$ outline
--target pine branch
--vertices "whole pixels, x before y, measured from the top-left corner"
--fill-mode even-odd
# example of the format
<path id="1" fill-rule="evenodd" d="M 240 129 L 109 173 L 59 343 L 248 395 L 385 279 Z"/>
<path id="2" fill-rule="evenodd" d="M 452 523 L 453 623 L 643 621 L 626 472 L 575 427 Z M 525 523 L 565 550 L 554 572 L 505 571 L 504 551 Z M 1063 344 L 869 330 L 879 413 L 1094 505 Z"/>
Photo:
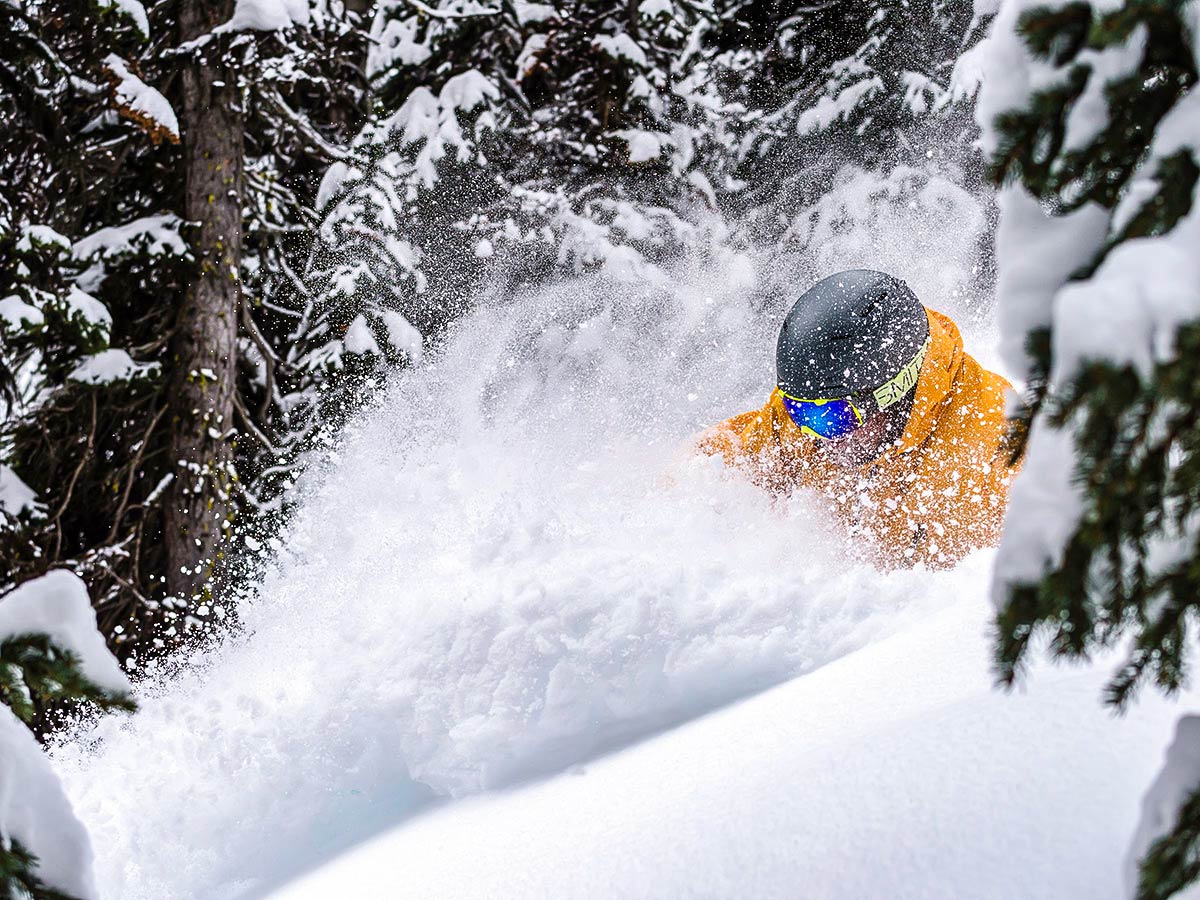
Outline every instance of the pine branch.
<path id="1" fill-rule="evenodd" d="M 1154 843 L 1140 864 L 1136 900 L 1166 900 L 1195 883 L 1200 876 L 1200 787 L 1196 787 L 1189 795 L 1179 810 L 1174 827 Z"/>
<path id="2" fill-rule="evenodd" d="M 28 723 L 35 717 L 38 705 L 43 707 L 64 702 L 88 702 L 103 710 L 118 709 L 133 712 L 137 706 L 128 694 L 109 691 L 93 683 L 82 673 L 79 659 L 73 652 L 58 645 L 48 635 L 39 633 L 13 636 L 0 643 L 0 697 L 20 719 Z"/>
<path id="3" fill-rule="evenodd" d="M 0 845 L 0 900 L 77 900 L 69 895 L 49 887 L 36 874 L 38 858 L 19 841 L 7 836 L 5 842 Z"/>

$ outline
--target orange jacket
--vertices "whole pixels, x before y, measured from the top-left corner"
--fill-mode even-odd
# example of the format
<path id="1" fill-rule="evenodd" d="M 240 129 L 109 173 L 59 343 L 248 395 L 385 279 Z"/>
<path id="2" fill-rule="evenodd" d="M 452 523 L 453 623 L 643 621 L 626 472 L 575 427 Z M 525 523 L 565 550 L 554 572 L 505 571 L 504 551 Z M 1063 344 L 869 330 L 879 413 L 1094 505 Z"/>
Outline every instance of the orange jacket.
<path id="1" fill-rule="evenodd" d="M 951 566 L 973 549 L 997 544 L 1011 478 L 1003 393 L 1011 387 L 1004 378 L 982 368 L 964 349 L 958 327 L 946 316 L 927 309 L 932 341 L 919 375 L 909 420 L 899 445 L 858 469 L 841 469 L 818 452 L 819 442 L 800 433 L 788 414 L 777 389 L 762 409 L 741 414 L 707 431 L 700 439 L 700 452 L 719 455 L 763 487 L 781 493 L 800 487 L 816 490 L 831 500 L 852 541 L 874 563 L 889 567 L 923 564 L 938 568 Z"/>

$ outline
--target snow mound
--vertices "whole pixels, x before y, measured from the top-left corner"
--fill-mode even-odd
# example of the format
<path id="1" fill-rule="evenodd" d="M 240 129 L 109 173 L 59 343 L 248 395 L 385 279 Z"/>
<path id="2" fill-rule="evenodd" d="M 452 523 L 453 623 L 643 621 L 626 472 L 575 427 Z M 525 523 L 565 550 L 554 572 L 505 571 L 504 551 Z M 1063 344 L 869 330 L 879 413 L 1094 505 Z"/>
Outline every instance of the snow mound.
<path id="1" fill-rule="evenodd" d="M 405 896 L 425 898 L 606 898 L 719 897 L 923 900 L 1123 900 L 1122 860 L 1141 791 L 1152 776 L 1177 714 L 1174 704 L 1148 695 L 1124 717 L 1114 717 L 1098 702 L 1105 669 L 1038 667 L 1023 690 L 1009 695 L 994 689 L 988 665 L 990 610 L 976 590 L 949 609 L 799 679 L 622 752 L 544 782 L 447 806 L 398 828 L 272 895 L 272 900 L 313 900 L 350 893 L 361 898 L 393 897 L 400 872 Z M 1180 760 L 1155 803 L 1194 783 L 1195 754 Z"/>

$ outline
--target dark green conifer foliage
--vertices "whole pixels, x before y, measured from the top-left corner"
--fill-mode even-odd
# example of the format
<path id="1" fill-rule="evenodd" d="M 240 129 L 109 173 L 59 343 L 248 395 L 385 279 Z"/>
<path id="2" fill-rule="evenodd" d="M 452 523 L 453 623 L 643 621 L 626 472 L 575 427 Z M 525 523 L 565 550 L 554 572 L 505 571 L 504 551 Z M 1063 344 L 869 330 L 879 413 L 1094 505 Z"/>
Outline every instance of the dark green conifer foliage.
<path id="1" fill-rule="evenodd" d="M 0 846 L 0 900 L 75 900 L 69 896 L 46 886 L 34 873 L 37 859 L 19 841 L 11 840 L 4 846 Z"/>
<path id="2" fill-rule="evenodd" d="M 79 659 L 73 652 L 59 646 L 45 634 L 36 633 L 11 637 L 0 643 L 0 698 L 23 721 L 30 724 L 39 710 L 51 705 L 82 701 L 90 703 L 103 710 L 114 709 L 133 711 L 136 706 L 127 694 L 108 691 L 91 682 L 81 671 Z"/>
<path id="3" fill-rule="evenodd" d="M 1131 654 L 1107 686 L 1106 701 L 1120 709 L 1146 679 L 1168 694 L 1179 688 L 1187 674 L 1200 598 L 1200 533 L 1194 525 L 1200 508 L 1200 321 L 1179 328 L 1172 356 L 1158 361 L 1146 377 L 1130 367 L 1094 361 L 1080 367 L 1068 384 L 1051 384 L 1053 333 L 1043 329 L 1028 336 L 1033 376 L 1018 427 L 1025 437 L 1035 416 L 1075 432 L 1077 477 L 1084 508 L 1059 560 L 1037 583 L 1004 583 L 1005 602 L 997 618 L 997 666 L 1002 681 L 1011 685 L 1037 636 L 1047 636 L 1052 654 L 1079 659 L 1124 637 L 1132 640 Z M 1184 3 L 1177 0 L 1128 0 L 1118 9 L 1103 14 L 1084 1 L 1054 9 L 1035 8 L 1020 18 L 1020 32 L 1036 57 L 1066 72 L 1058 86 L 1036 94 L 1026 108 L 1000 116 L 995 124 L 1002 140 L 990 163 L 994 181 L 1018 180 L 1049 209 L 1061 215 L 1091 203 L 1111 210 L 1127 196 L 1131 182 L 1145 162 L 1159 123 L 1198 82 L 1195 58 L 1185 39 Z M 1153 190 L 1073 279 L 1084 284 L 1115 248 L 1132 239 L 1168 235 L 1191 209 L 1199 171 L 1193 153 L 1181 152 L 1160 159 L 1151 174 Z M 1200 874 L 1200 794 L 1185 803 L 1174 831 L 1155 843 L 1143 864 L 1138 898 L 1168 898 Z M 1128 75 L 1106 82 L 1109 122 L 1085 147 L 1067 146 L 1068 118 L 1084 91 L 1091 72 L 1087 52 L 1121 45 L 1137 28 L 1145 28 L 1145 44 L 1138 64 Z M 1170 542 L 1176 546 L 1166 562 L 1150 557 L 1154 547 Z"/>

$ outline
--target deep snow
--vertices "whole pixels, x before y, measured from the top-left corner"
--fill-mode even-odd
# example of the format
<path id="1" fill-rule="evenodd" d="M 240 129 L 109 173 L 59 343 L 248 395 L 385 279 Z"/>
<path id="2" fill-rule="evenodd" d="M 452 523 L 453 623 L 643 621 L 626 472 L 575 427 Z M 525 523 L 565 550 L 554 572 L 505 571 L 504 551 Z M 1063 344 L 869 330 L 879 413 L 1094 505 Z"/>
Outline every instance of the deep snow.
<path id="1" fill-rule="evenodd" d="M 993 690 L 987 664 L 988 607 L 976 597 L 968 597 L 906 630 L 774 689 L 638 746 L 537 784 L 461 801 L 406 824 L 271 896 L 273 900 L 316 900 L 343 895 L 348 884 L 358 897 L 481 898 L 803 898 L 809 900 L 1116 900 L 1124 897 L 1123 866 L 1141 795 L 1159 767 L 1178 712 L 1176 706 L 1150 694 L 1124 718 L 1111 717 L 1096 701 L 1105 669 L 1036 667 L 1026 689 L 1010 695 Z"/>
<path id="2" fill-rule="evenodd" d="M 66 788 L 97 849 L 97 880 L 106 898 L 264 898 L 354 845 L 445 803 L 453 804 L 395 837 L 396 865 L 434 885 L 439 861 L 419 837 L 488 826 L 499 848 L 522 833 L 546 836 L 546 859 L 575 852 L 554 840 L 556 793 L 574 803 L 570 777 L 482 803 L 451 800 L 563 771 L 644 737 L 650 741 L 595 771 L 642 773 L 611 793 L 635 792 L 625 812 L 594 810 L 590 841 L 650 841 L 654 821 L 679 832 L 672 868 L 655 864 L 641 870 L 704 893 L 711 872 L 732 870 L 754 840 L 719 842 L 694 827 L 701 809 L 667 790 L 695 792 L 705 772 L 732 772 L 752 780 L 723 798 L 720 777 L 710 777 L 704 816 L 767 817 L 759 877 L 786 894 L 792 864 L 778 842 L 787 835 L 853 870 L 859 886 L 904 874 L 934 891 L 938 847 L 963 827 L 987 860 L 1060 834 L 1032 827 L 1050 809 L 1076 809 L 1103 833 L 1103 854 L 1116 852 L 1118 823 L 1135 820 L 1129 796 L 1108 807 L 1089 767 L 1078 776 L 1051 767 L 1128 742 L 1149 759 L 1166 743 L 1154 718 L 1114 724 L 1110 746 L 1093 748 L 1090 726 L 1066 731 L 1056 757 L 1018 740 L 1032 784 L 1053 784 L 1047 795 L 1012 790 L 1013 772 L 976 768 L 970 742 L 938 742 L 940 698 L 959 697 L 960 713 L 989 736 L 1021 702 L 989 693 L 980 627 L 991 555 L 977 554 L 950 573 L 880 573 L 856 561 L 823 511 L 803 495 L 776 501 L 687 451 L 687 439 L 702 427 L 763 402 L 770 387 L 774 331 L 794 289 L 838 268 L 877 266 L 904 276 L 928 304 L 958 318 L 970 349 L 994 366 L 996 342 L 986 307 L 970 288 L 984 217 L 978 204 L 948 183 L 908 170 L 895 177 L 851 176 L 801 223 L 805 252 L 754 260 L 724 248 L 705 267 L 673 272 L 656 288 L 583 277 L 529 297 L 494 297 L 465 321 L 444 349 L 401 377 L 305 482 L 302 510 L 261 586 L 249 586 L 239 614 L 246 631 L 178 673 L 144 680 L 136 717 L 104 721 L 55 754 Z M 908 805 L 921 797 L 921 777 L 971 784 L 978 770 L 978 793 L 963 790 L 962 818 L 921 831 Z M 691 718 L 804 673 L 788 687 L 694 727 L 715 730 L 696 746 L 686 734 L 653 736 Z M 1084 724 L 1105 720 L 1089 680 L 1023 715 L 1079 707 Z M 912 680 L 940 653 L 970 675 L 952 695 Z M 860 813 L 833 774 L 842 753 L 858 767 L 878 804 Z M 900 869 L 876 861 L 890 834 L 915 853 L 931 840 L 929 866 Z M 878 653 L 846 656 L 898 632 L 908 633 L 913 656 L 883 668 Z M 871 734 L 891 735 L 908 756 L 897 766 Z M 771 752 L 771 741 L 812 748 L 807 758 Z M 539 866 L 538 847 L 522 846 L 512 865 Z M 791 758 L 810 768 L 803 783 L 786 772 Z M 709 744 L 722 748 L 718 770 L 704 762 Z M 971 804 L 1005 801 L 1003 818 Z M 820 696 L 820 714 L 791 707 Z M 1150 774 L 1133 764 L 1127 787 Z M 333 895 L 376 896 L 348 885 Z M 397 872 L 393 894 L 412 896 Z M 948 793 L 938 814 L 959 805 Z"/>

